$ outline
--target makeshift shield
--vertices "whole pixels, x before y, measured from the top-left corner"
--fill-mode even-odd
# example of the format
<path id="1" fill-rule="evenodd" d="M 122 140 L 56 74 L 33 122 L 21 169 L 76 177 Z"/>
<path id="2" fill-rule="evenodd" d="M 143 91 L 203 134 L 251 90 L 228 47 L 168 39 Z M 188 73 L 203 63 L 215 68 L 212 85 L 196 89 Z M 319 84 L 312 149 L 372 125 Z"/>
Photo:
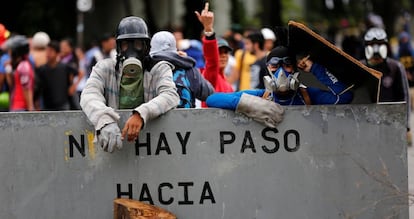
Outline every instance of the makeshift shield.
<path id="1" fill-rule="evenodd" d="M 295 54 L 302 55 L 309 55 L 312 60 L 323 65 L 334 75 L 341 81 L 352 87 L 354 94 L 354 99 L 352 103 L 377 103 L 379 96 L 380 80 L 382 76 L 382 73 L 366 66 L 328 41 L 324 38 L 307 27 L 303 24 L 289 20 L 288 27 L 288 42 L 289 46 Z M 308 86 L 313 86 L 317 80 L 310 78 L 310 74 L 303 73 L 300 78 L 303 83 Z"/>

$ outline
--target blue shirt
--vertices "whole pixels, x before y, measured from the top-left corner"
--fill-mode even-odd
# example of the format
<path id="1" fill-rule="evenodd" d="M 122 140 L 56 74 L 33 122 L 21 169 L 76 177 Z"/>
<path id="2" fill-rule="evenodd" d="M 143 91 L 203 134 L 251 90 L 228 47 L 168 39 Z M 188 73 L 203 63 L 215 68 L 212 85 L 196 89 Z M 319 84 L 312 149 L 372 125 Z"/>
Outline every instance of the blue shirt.
<path id="1" fill-rule="evenodd" d="M 0 74 L 4 74 L 6 73 L 5 66 L 5 62 L 6 62 L 11 59 L 10 58 L 10 57 L 8 53 L 4 53 L 0 58 Z"/>

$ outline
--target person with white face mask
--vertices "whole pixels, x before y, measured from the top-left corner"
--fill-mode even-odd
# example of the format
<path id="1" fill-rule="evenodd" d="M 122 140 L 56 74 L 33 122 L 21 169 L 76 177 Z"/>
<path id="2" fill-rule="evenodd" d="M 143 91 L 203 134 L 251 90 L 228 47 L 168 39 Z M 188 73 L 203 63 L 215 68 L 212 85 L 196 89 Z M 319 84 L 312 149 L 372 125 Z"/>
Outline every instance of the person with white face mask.
<path id="1" fill-rule="evenodd" d="M 409 86 L 405 69 L 401 62 L 390 57 L 388 53 L 389 52 L 388 47 L 389 48 L 387 35 L 384 29 L 377 27 L 373 27 L 368 30 L 364 36 L 365 55 L 365 59 L 361 60 L 362 63 L 371 68 L 381 72 L 383 74 L 381 80 L 379 95 L 379 102 L 396 102 L 405 101 L 407 109 L 407 142 L 411 143 L 412 139 L 410 129 L 410 109 Z"/>
<path id="2" fill-rule="evenodd" d="M 172 76 L 172 71 L 173 67 L 171 63 L 164 61 L 160 61 L 153 65 L 149 55 L 150 47 L 150 39 L 145 21 L 138 17 L 130 16 L 122 19 L 118 26 L 116 36 L 116 47 L 117 55 L 116 60 L 109 58 L 98 61 L 94 67 L 82 93 L 80 102 L 81 108 L 95 128 L 96 132 L 94 143 L 102 147 L 104 151 L 113 152 L 115 148 L 122 149 L 122 141 L 126 136 L 129 142 L 137 139 L 140 131 L 149 121 L 174 108 L 178 105 L 180 100 Z M 131 109 L 131 115 L 125 124 L 122 133 L 118 125 L 120 117 L 116 111 L 118 109 Z"/>
<path id="3" fill-rule="evenodd" d="M 381 80 L 379 99 L 380 102 L 387 102 L 408 101 L 408 82 L 405 70 L 402 64 L 398 61 L 392 58 L 388 55 L 389 49 L 387 35 L 384 29 L 375 27 L 369 29 L 366 33 L 364 37 L 365 55 L 365 59 L 360 61 L 369 67 L 374 69 L 383 73 Z"/>
<path id="4" fill-rule="evenodd" d="M 288 48 L 284 46 L 276 46 L 267 56 L 266 61 L 269 74 L 263 78 L 266 89 L 247 90 L 231 93 L 216 93 L 209 96 L 206 101 L 208 106 L 232 110 L 244 114 L 269 127 L 275 127 L 283 120 L 283 109 L 282 105 L 337 104 L 343 104 L 350 103 L 354 97 L 350 87 L 340 81 L 323 66 L 312 61 L 309 56 L 302 57 L 297 63 L 295 56 L 289 52 Z M 314 87 L 307 87 L 299 82 L 296 66 L 304 71 L 312 73 L 318 80 L 328 88 L 327 90 Z"/>

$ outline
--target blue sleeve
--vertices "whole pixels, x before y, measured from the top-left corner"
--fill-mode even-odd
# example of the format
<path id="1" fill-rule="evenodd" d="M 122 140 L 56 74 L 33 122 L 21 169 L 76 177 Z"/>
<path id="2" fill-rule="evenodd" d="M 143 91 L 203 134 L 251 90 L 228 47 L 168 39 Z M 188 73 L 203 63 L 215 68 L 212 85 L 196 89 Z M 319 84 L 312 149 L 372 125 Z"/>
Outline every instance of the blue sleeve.
<path id="1" fill-rule="evenodd" d="M 5 66 L 5 62 L 9 60 L 10 58 L 8 54 L 6 53 L 2 55 L 0 59 L 0 74 L 4 74 L 6 73 Z"/>
<path id="2" fill-rule="evenodd" d="M 265 90 L 243 90 L 243 91 L 228 93 L 218 92 L 220 93 L 215 93 L 209 96 L 206 101 L 207 106 L 210 107 L 219 108 L 224 109 L 235 110 L 239 102 L 240 98 L 243 93 L 245 93 L 257 96 L 262 96 Z"/>
<path id="3" fill-rule="evenodd" d="M 314 63 L 310 70 L 315 77 L 323 84 L 328 87 L 329 91 L 324 90 L 316 88 L 308 88 L 307 90 L 311 99 L 312 104 L 343 104 L 350 103 L 353 98 L 353 94 L 349 87 L 340 81 L 331 73 L 323 66 L 317 63 Z"/>

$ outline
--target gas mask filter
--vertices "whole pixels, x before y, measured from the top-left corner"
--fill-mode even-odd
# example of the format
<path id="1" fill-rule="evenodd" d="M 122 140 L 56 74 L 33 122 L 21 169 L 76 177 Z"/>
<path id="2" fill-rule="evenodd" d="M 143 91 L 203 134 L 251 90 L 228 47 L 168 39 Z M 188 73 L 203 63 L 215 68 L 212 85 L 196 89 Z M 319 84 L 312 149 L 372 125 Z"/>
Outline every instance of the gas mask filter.
<path id="1" fill-rule="evenodd" d="M 130 57 L 123 61 L 121 69 L 122 75 L 122 77 L 130 78 L 134 78 L 139 77 L 137 76 L 143 73 L 143 71 L 142 64 L 140 60 L 134 57 Z"/>
<path id="2" fill-rule="evenodd" d="M 365 46 L 365 55 L 367 60 L 368 60 L 374 57 L 374 55 L 380 56 L 383 60 L 384 59 L 388 56 L 387 55 L 388 50 L 386 44 L 372 44 Z"/>
<path id="3" fill-rule="evenodd" d="M 130 109 L 135 107 L 144 102 L 143 89 L 143 67 L 142 63 L 140 59 L 142 52 L 142 47 L 137 47 L 137 41 L 124 41 L 121 45 L 122 50 L 121 57 L 121 62 L 122 62 L 120 70 L 122 73 L 120 87 L 120 94 L 119 105 L 120 109 Z"/>
<path id="4" fill-rule="evenodd" d="M 264 83 L 266 90 L 270 90 L 274 92 L 285 92 L 291 90 L 295 91 L 299 88 L 300 83 L 298 79 L 299 72 L 296 72 L 292 74 L 290 74 L 283 69 L 283 67 L 279 67 L 275 72 L 271 72 L 270 76 L 264 76 Z"/>

